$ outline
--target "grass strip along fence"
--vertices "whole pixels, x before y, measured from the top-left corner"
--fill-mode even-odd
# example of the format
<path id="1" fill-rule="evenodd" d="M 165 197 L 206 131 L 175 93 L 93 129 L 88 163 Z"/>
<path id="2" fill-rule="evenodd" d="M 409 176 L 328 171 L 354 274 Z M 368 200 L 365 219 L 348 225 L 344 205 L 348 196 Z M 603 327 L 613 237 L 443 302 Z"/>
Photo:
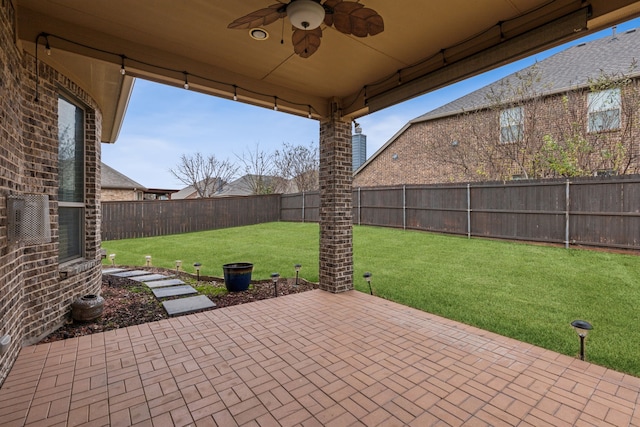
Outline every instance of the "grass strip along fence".
<path id="1" fill-rule="evenodd" d="M 366 226 L 354 226 L 354 282 L 357 290 L 368 293 L 369 289 L 363 277 L 365 271 L 373 272 L 371 284 L 375 295 L 412 307 L 571 356 L 579 353 L 579 338 L 569 324 L 576 319 L 588 320 L 594 327 L 586 341 L 586 360 L 618 371 L 640 376 L 640 287 L 640 258 L 636 255 L 563 248 L 435 234 L 426 232 Z M 300 276 L 311 281 L 318 281 L 318 264 L 319 232 L 317 223 L 272 223 L 167 236 L 102 242 L 108 253 L 115 253 L 118 265 L 144 265 L 145 255 L 152 255 L 152 265 L 175 269 L 175 259 L 182 259 L 184 270 L 191 271 L 193 262 L 202 262 L 201 275 L 222 276 L 222 264 L 246 261 L 254 263 L 254 279 L 266 279 L 276 270 L 283 277 L 294 277 L 294 264 L 302 264 Z"/>

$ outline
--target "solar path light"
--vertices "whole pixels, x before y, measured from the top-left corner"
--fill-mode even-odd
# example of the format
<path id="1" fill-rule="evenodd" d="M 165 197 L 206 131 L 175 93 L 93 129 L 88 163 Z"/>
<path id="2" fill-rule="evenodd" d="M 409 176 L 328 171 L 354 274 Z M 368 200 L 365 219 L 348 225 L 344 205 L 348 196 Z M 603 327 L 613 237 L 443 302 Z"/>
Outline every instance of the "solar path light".
<path id="1" fill-rule="evenodd" d="M 574 328 L 580 338 L 580 359 L 584 361 L 585 359 L 584 341 L 589 331 L 593 329 L 592 325 L 588 322 L 583 320 L 574 320 L 571 324 Z"/>
<path id="2" fill-rule="evenodd" d="M 147 255 L 146 257 L 145 255 L 146 265 L 147 267 L 151 265 L 151 261 L 152 259 L 151 255 Z"/>
<path id="3" fill-rule="evenodd" d="M 369 287 L 370 293 L 372 295 L 373 295 L 371 285 L 371 278 L 372 274 L 369 272 L 365 272 L 363 276 L 364 278 L 367 282 Z"/>
<path id="4" fill-rule="evenodd" d="M 197 262 L 193 264 L 193 265 L 195 269 L 197 277 L 197 281 L 199 282 L 200 272 L 201 267 L 201 263 Z"/>
<path id="5" fill-rule="evenodd" d="M 179 271 L 182 264 L 182 261 L 180 260 L 176 260 L 175 262 L 176 268 L 176 272 L 178 272 Z"/>
<path id="6" fill-rule="evenodd" d="M 298 282 L 299 272 L 302 266 L 301 264 L 295 264 L 294 266 L 296 274 L 295 285 L 296 286 L 298 286 Z"/>
<path id="7" fill-rule="evenodd" d="M 278 296 L 277 287 L 277 283 L 280 276 L 279 273 L 275 272 L 271 274 L 271 278 L 273 282 L 274 286 L 274 296 L 276 297 Z"/>
<path id="8" fill-rule="evenodd" d="M 113 253 L 109 255 L 109 258 L 112 264 L 112 266 L 116 267 L 115 266 L 115 259 L 116 255 L 117 254 Z"/>

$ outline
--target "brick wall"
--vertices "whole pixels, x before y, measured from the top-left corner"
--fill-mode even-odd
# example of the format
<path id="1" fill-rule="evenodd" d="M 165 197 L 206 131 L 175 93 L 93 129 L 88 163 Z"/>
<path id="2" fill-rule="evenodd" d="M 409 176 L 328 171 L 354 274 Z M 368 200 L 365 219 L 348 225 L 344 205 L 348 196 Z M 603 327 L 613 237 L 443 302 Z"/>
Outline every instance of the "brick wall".
<path id="1" fill-rule="evenodd" d="M 499 110 L 485 110 L 413 123 L 354 177 L 353 183 L 354 187 L 461 182 L 472 182 L 492 180 L 510 180 L 515 176 L 523 174 L 522 166 L 533 169 L 532 162 L 544 141 L 543 136 L 549 135 L 560 141 L 576 134 L 572 126 L 582 129 L 579 133 L 596 148 L 584 162 L 592 173 L 597 170 L 614 169 L 620 173 L 631 174 L 640 172 L 640 129 L 636 124 L 640 118 L 640 82 L 637 80 L 623 91 L 620 130 L 613 132 L 587 133 L 587 89 L 582 89 L 564 94 L 546 97 L 529 104 L 523 104 L 525 113 L 524 134 L 527 141 L 523 144 L 499 144 Z M 629 159 L 619 165 L 603 157 L 599 153 L 615 151 L 620 143 Z M 546 178 L 555 177 L 547 174 L 528 178 Z"/>
<path id="2" fill-rule="evenodd" d="M 102 188 L 101 199 L 103 201 L 131 201 L 142 200 L 143 196 L 143 191 L 135 191 L 131 189 L 114 189 Z"/>
<path id="3" fill-rule="evenodd" d="M 20 58 L 13 40 L 15 14 L 10 2 L 4 3 L 0 3 L 0 174 L 0 335 L 9 334 L 16 338 L 21 333 L 22 325 L 19 314 L 23 309 L 23 295 L 21 283 L 23 283 L 22 252 L 8 248 L 7 231 L 7 196 L 10 191 L 22 191 L 23 187 L 22 171 L 24 158 L 20 136 L 21 132 L 21 99 L 20 76 L 16 74 L 20 67 Z M 19 342 L 14 341 L 8 353 L 0 357 L 0 382 L 5 378 L 19 350 Z"/>
<path id="4" fill-rule="evenodd" d="M 35 78 L 36 63 L 34 57 L 20 50 L 14 42 L 14 12 L 12 2 L 1 2 L 0 7 L 0 335 L 11 334 L 12 342 L 8 352 L 0 357 L 0 385 L 6 376 L 22 346 L 36 342 L 61 325 L 69 316 L 71 303 L 75 298 L 88 293 L 99 293 L 101 284 L 100 245 L 100 146 L 102 117 L 93 100 L 69 79 L 43 63 L 39 63 L 39 101 L 35 100 L 36 87 Z M 57 190 L 58 174 L 57 112 L 58 94 L 61 89 L 85 106 L 86 164 L 85 260 L 62 266 L 58 262 Z M 45 194 L 49 196 L 52 239 L 51 243 L 37 245 L 9 242 L 7 238 L 7 199 L 9 195 L 18 195 L 27 193 Z"/>

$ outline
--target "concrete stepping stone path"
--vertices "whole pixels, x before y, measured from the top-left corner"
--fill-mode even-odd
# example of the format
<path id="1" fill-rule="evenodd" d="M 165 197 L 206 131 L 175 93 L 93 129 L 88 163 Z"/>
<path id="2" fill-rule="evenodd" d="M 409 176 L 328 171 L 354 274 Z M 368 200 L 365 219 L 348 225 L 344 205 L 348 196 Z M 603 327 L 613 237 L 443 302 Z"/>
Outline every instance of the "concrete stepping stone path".
<path id="1" fill-rule="evenodd" d="M 209 298 L 203 295 L 170 300 L 162 302 L 165 309 L 170 316 L 181 314 L 185 314 L 209 308 L 212 308 L 216 306 Z"/>
<path id="2" fill-rule="evenodd" d="M 105 268 L 107 269 L 103 269 L 102 272 L 104 274 L 112 274 L 125 271 L 125 269 L 119 268 Z"/>
<path id="3" fill-rule="evenodd" d="M 152 290 L 156 298 L 160 299 L 170 297 L 192 295 L 198 293 L 196 289 L 177 278 L 161 274 L 151 274 L 147 271 L 143 270 L 128 270 L 116 268 L 107 268 L 103 270 L 103 274 L 127 278 L 140 282 Z M 170 316 L 185 314 L 215 307 L 216 305 L 207 297 L 203 295 L 192 296 L 163 301 L 162 305 Z"/>
<path id="4" fill-rule="evenodd" d="M 163 298 L 177 296 L 197 294 L 199 292 L 189 285 L 183 285 L 179 286 L 162 287 L 151 290 L 157 299 Z"/>
<path id="5" fill-rule="evenodd" d="M 141 282 L 150 282 L 155 280 L 166 279 L 167 277 L 166 275 L 160 274 L 148 274 L 146 275 L 130 277 L 133 280 Z"/>
<path id="6" fill-rule="evenodd" d="M 186 283 L 179 279 L 175 278 L 171 279 L 161 280 L 155 280 L 143 283 L 151 289 L 159 288 L 164 287 L 180 285 L 186 285 L 184 284 Z"/>
<path id="7" fill-rule="evenodd" d="M 129 271 L 124 271 L 111 274 L 118 277 L 122 277 L 129 278 L 137 276 L 148 275 L 149 273 L 148 271 L 140 270 L 127 270 Z"/>

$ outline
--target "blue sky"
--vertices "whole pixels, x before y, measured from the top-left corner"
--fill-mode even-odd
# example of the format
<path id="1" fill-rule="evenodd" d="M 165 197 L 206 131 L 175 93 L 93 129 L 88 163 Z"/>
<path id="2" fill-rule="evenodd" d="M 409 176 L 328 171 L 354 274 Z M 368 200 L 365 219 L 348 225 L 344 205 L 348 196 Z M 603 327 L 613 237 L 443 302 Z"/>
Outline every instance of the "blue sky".
<path id="1" fill-rule="evenodd" d="M 116 144 L 102 144 L 102 161 L 113 168 L 148 188 L 180 189 L 184 187 L 168 170 L 177 167 L 180 156 L 201 153 L 205 156 L 213 154 L 219 160 L 228 159 L 237 163 L 237 157 L 249 150 L 259 149 L 266 152 L 272 152 L 282 147 L 282 143 L 307 146 L 311 143 L 318 144 L 319 126 L 318 121 L 205 95 L 179 88 L 172 87 L 138 79 L 135 84 L 128 108 L 119 137 Z M 367 155 L 371 156 L 410 120 L 547 57 L 577 43 L 611 35 L 611 29 L 607 29 L 584 38 L 519 61 L 361 118 L 357 120 L 367 138 Z M 640 18 L 616 26 L 619 32 L 640 26 Z"/>

